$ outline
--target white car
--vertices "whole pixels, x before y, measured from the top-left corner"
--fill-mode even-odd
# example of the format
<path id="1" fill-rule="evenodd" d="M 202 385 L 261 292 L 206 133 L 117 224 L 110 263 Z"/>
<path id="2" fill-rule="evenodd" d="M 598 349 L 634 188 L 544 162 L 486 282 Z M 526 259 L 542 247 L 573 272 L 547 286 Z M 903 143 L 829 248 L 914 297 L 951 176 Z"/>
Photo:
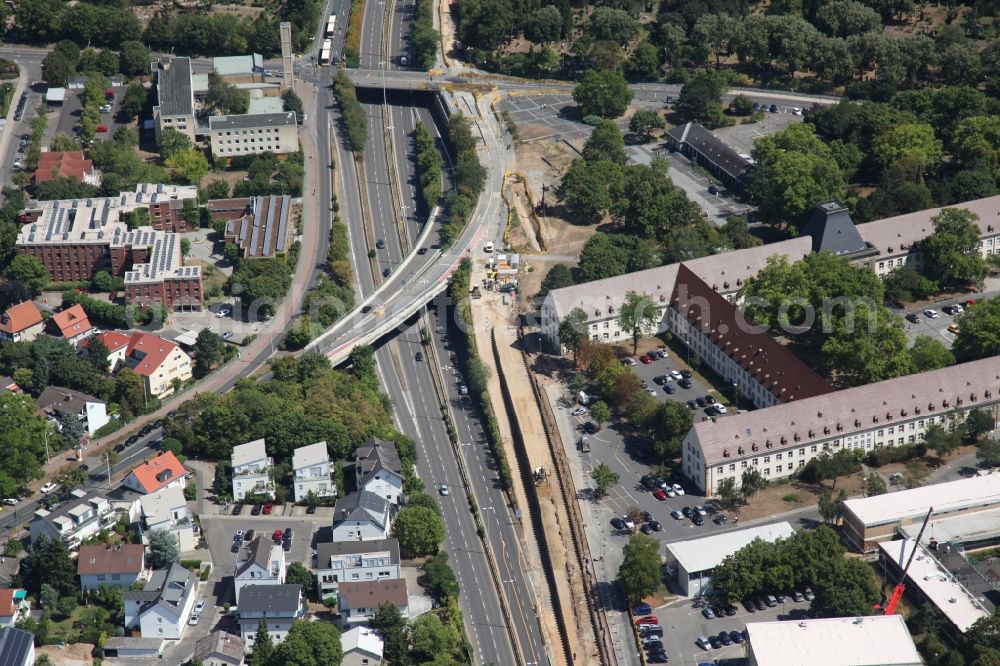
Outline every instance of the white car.
<path id="1" fill-rule="evenodd" d="M 664 359 L 668 357 L 668 352 L 664 349 L 660 349 L 656 352 L 657 355 L 660 359 Z"/>
<path id="2" fill-rule="evenodd" d="M 195 610 L 194 608 L 194 613 L 200 615 L 204 609 L 206 605 L 205 600 L 199 600 L 196 605 Z"/>
<path id="3" fill-rule="evenodd" d="M 664 485 L 663 490 L 667 496 L 672 498 L 677 496 L 677 494 L 673 487 L 669 485 Z"/>
<path id="4" fill-rule="evenodd" d="M 628 357 L 622 360 L 623 365 L 628 366 L 635 366 L 636 362 L 634 358 Z"/>
<path id="5" fill-rule="evenodd" d="M 635 528 L 635 523 L 627 517 L 623 517 L 623 520 L 627 529 L 631 529 L 630 530 Z"/>
<path id="6" fill-rule="evenodd" d="M 41 492 L 44 494 L 50 493 L 58 487 L 56 483 L 52 482 L 48 482 L 41 487 Z"/>
<path id="7" fill-rule="evenodd" d="M 932 309 L 928 309 L 923 312 L 925 316 L 930 319 L 935 319 L 939 318 L 939 314 L 936 310 Z"/>
<path id="8" fill-rule="evenodd" d="M 446 496 L 450 495 L 450 489 L 448 485 L 444 484 L 442 484 L 439 488 L 439 492 L 441 496 Z"/>
<path id="9" fill-rule="evenodd" d="M 200 615 L 198 612 L 194 612 L 188 622 L 189 625 L 197 625 L 200 619 Z"/>
<path id="10" fill-rule="evenodd" d="M 675 495 L 681 496 L 685 495 L 685 492 L 683 488 L 680 484 L 675 483 L 672 486 L 673 491 L 677 494 Z"/>
<path id="11" fill-rule="evenodd" d="M 649 395 L 655 397 L 657 394 L 657 392 L 652 388 L 647 388 L 646 390 Z"/>
<path id="12" fill-rule="evenodd" d="M 676 520 L 683 520 L 684 518 L 683 512 L 680 510 L 675 510 L 670 513 L 670 516 Z"/>
<path id="13" fill-rule="evenodd" d="M 699 515 L 703 516 L 707 515 L 707 510 L 701 505 L 697 505 L 694 507 L 694 511 Z"/>
<path id="14" fill-rule="evenodd" d="M 16 498 L 6 498 L 1 501 L 5 505 L 13 506 L 17 504 L 19 500 Z"/>
<path id="15" fill-rule="evenodd" d="M 714 406 L 715 413 L 720 415 L 727 413 L 727 408 L 723 405 L 717 402 Z"/>
<path id="16" fill-rule="evenodd" d="M 588 413 L 588 409 L 584 407 L 576 407 L 570 414 L 575 417 L 584 415 Z"/>
<path id="17" fill-rule="evenodd" d="M 679 370 L 674 369 L 669 372 L 670 376 L 677 380 L 681 380 L 683 376 Z"/>

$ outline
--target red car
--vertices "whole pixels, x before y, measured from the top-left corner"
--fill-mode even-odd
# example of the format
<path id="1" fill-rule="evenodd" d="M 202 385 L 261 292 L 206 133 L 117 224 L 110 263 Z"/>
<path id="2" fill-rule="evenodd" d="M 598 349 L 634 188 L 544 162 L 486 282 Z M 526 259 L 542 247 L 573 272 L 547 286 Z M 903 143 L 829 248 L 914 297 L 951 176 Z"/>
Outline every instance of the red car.
<path id="1" fill-rule="evenodd" d="M 655 625 L 660 623 L 657 617 L 651 615 L 635 619 L 635 623 L 637 626 L 646 625 Z"/>
<path id="2" fill-rule="evenodd" d="M 103 124 L 101 124 L 96 127 L 95 131 L 98 133 L 104 133 L 108 132 L 108 126 Z"/>
<path id="3" fill-rule="evenodd" d="M 273 503 L 266 503 L 263 507 L 262 513 L 265 515 L 270 515 L 272 511 L 273 507 Z"/>
<path id="4" fill-rule="evenodd" d="M 665 501 L 668 497 L 666 493 L 662 488 L 657 488 L 659 489 L 654 490 L 652 494 L 657 500 L 661 501 Z"/>
<path id="5" fill-rule="evenodd" d="M 640 361 L 644 364 L 650 364 L 653 362 L 653 358 L 649 355 L 642 355 L 644 356 L 640 357 Z"/>
<path id="6" fill-rule="evenodd" d="M 272 537 L 272 539 L 277 542 L 278 542 L 282 541 L 283 537 L 283 532 L 281 529 L 277 529 L 273 532 Z"/>

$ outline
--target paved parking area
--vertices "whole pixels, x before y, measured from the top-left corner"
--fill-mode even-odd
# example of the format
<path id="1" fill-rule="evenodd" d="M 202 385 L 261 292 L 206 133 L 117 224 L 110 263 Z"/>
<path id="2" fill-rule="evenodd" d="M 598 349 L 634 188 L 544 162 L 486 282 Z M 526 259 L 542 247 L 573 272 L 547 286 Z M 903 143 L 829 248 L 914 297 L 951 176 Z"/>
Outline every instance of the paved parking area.
<path id="1" fill-rule="evenodd" d="M 82 108 L 81 97 L 84 89 L 67 89 L 65 101 L 62 107 L 55 110 L 59 114 L 57 119 L 50 118 L 50 127 L 55 126 L 55 132 L 67 133 L 74 137 L 74 129 L 79 125 L 82 114 Z M 111 86 L 115 93 L 115 98 L 112 108 L 112 114 L 101 114 L 99 122 L 107 127 L 109 131 L 95 133 L 95 140 L 105 140 L 111 138 L 119 125 L 121 106 L 126 88 L 122 86 Z"/>
<path id="2" fill-rule="evenodd" d="M 579 121 L 577 106 L 571 95 L 528 95 L 524 96 L 509 96 L 501 103 L 501 110 L 506 111 L 514 122 L 520 126 L 533 126 L 524 132 L 524 139 L 535 140 L 546 138 L 559 139 L 586 139 L 594 128 Z M 616 120 L 623 133 L 628 132 L 628 118 L 623 117 Z M 660 108 L 657 104 L 650 108 Z"/>
<path id="3" fill-rule="evenodd" d="M 746 643 L 726 646 L 713 650 L 704 650 L 695 643 L 700 636 L 718 635 L 722 631 L 741 631 L 745 629 L 747 622 L 763 622 L 779 620 L 796 620 L 806 617 L 809 601 L 797 602 L 787 596 L 784 604 L 752 613 L 747 612 L 742 603 L 736 602 L 738 610 L 736 615 L 722 618 L 706 619 L 690 599 L 684 599 L 653 610 L 664 630 L 663 644 L 672 664 L 681 664 L 685 666 L 693 666 L 713 660 L 746 659 Z"/>
<path id="4" fill-rule="evenodd" d="M 245 507 L 243 516 L 202 516 L 201 520 L 215 570 L 221 577 L 232 577 L 240 558 L 246 558 L 245 548 L 241 549 L 241 553 L 232 553 L 233 536 L 236 531 L 241 529 L 245 532 L 250 529 L 267 538 L 277 529 L 283 530 L 289 527 L 293 530 L 293 540 L 291 550 L 285 553 L 286 563 L 298 561 L 311 568 L 314 541 L 324 528 L 329 532 L 330 524 L 330 517 L 296 516 L 249 516 L 249 507 Z M 232 587 L 230 583 L 222 586 L 217 592 L 219 605 L 232 598 Z"/>

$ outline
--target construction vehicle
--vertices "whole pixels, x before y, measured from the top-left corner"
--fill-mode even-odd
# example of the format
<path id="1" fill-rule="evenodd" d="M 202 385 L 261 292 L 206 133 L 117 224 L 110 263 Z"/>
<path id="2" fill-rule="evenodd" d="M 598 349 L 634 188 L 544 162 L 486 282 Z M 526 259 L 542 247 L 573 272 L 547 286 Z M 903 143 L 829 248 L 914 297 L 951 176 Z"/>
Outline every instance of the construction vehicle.
<path id="1" fill-rule="evenodd" d="M 908 571 L 919 546 L 920 541 L 929 521 L 931 515 L 934 507 L 930 507 L 915 541 L 914 546 L 901 573 L 900 582 L 896 585 L 890 598 L 884 608 L 883 615 L 890 615 L 894 614 L 906 588 L 905 584 Z"/>

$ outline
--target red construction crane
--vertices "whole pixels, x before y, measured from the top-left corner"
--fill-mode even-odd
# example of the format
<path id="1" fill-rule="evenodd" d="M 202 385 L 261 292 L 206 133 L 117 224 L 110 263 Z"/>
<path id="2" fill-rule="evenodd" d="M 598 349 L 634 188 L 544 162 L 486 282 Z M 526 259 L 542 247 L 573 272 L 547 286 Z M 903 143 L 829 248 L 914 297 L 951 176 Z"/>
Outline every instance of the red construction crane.
<path id="1" fill-rule="evenodd" d="M 905 591 L 905 583 L 908 570 L 913 560 L 919 546 L 920 541 L 929 521 L 931 515 L 934 507 L 930 507 L 924 520 L 906 564 L 902 571 L 900 581 L 895 587 L 891 596 L 884 610 L 884 615 L 889 615 L 894 614 L 899 603 Z"/>

